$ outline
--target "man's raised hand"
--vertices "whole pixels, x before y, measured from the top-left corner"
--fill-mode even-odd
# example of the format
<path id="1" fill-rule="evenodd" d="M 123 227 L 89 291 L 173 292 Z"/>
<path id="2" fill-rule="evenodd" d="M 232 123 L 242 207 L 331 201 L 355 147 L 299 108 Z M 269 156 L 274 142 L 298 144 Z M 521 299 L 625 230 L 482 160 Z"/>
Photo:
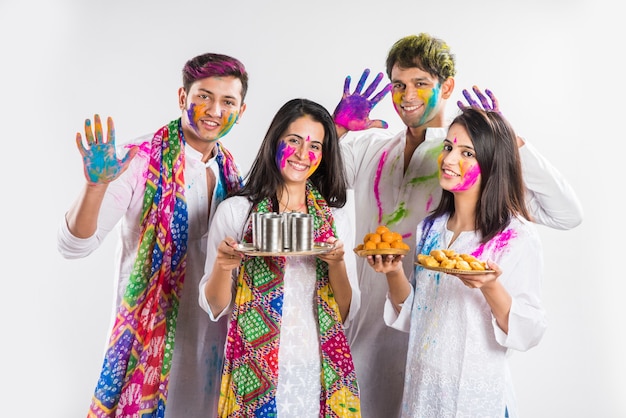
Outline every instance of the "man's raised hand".
<path id="1" fill-rule="evenodd" d="M 131 148 L 127 154 L 121 159 L 117 158 L 115 146 L 115 132 L 112 118 L 108 116 L 107 123 L 107 138 L 104 142 L 101 120 L 97 113 L 94 117 L 94 128 L 92 132 L 91 119 L 86 119 L 84 126 L 86 147 L 79 132 L 76 136 L 76 143 L 83 159 L 84 173 L 88 182 L 92 184 L 104 184 L 109 183 L 119 177 L 128 167 L 132 159 L 138 151 L 138 147 Z"/>
<path id="2" fill-rule="evenodd" d="M 370 69 L 365 69 L 353 93 L 350 93 L 351 76 L 347 76 L 344 83 L 344 89 L 342 98 L 333 113 L 334 120 L 337 125 L 349 131 L 358 131 L 373 128 L 387 128 L 388 124 L 382 120 L 370 120 L 369 115 L 374 106 L 380 101 L 391 91 L 391 83 L 387 84 L 381 91 L 377 93 L 374 97 L 370 98 L 375 91 L 383 77 L 383 73 L 379 73 L 376 77 L 363 93 L 361 93 L 370 72 Z"/>
<path id="3" fill-rule="evenodd" d="M 469 106 L 487 111 L 493 111 L 501 114 L 499 107 L 498 102 L 495 96 L 489 89 L 485 89 L 485 93 L 484 95 L 477 86 L 473 86 L 472 89 L 477 98 L 478 98 L 479 102 L 474 99 L 469 91 L 465 89 L 461 92 L 467 101 Z M 462 110 L 467 106 L 461 101 L 457 101 L 457 106 Z"/>

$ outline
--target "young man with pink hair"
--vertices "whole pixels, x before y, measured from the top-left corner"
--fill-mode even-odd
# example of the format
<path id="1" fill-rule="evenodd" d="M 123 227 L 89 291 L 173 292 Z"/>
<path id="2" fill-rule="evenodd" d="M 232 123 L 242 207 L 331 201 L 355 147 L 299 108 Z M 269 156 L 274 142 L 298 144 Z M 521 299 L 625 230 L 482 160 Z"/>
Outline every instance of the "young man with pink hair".
<path id="1" fill-rule="evenodd" d="M 95 115 L 93 128 L 90 120 L 86 120 L 84 141 L 79 132 L 76 142 L 83 159 L 86 182 L 80 194 L 61 222 L 58 234 L 58 249 L 65 258 L 83 258 L 97 249 L 110 231 L 119 224 L 119 240 L 115 276 L 115 302 L 109 343 L 88 416 L 93 417 L 127 416 L 180 417 L 216 416 L 227 321 L 212 322 L 198 304 L 198 285 L 204 270 L 207 235 L 214 210 L 227 194 L 242 187 L 242 179 L 235 161 L 220 141 L 240 119 L 246 108 L 244 101 L 248 86 L 248 75 L 242 63 L 226 55 L 208 53 L 192 58 L 183 67 L 183 86 L 177 91 L 181 116 L 149 135 L 142 137 L 126 146 L 126 152 L 116 149 L 113 121 L 108 119 L 108 132 L 105 139 L 99 115 Z"/>

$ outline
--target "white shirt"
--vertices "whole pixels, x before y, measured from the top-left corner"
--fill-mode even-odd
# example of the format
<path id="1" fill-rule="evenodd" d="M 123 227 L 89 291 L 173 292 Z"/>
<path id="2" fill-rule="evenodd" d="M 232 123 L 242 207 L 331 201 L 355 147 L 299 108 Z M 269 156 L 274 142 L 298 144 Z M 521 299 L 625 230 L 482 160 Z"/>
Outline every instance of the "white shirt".
<path id="1" fill-rule="evenodd" d="M 341 143 L 349 184 L 354 191 L 356 242 L 360 242 L 366 233 L 374 231 L 378 225 L 384 224 L 394 231 L 401 233 L 411 248 L 408 254 L 414 254 L 416 225 L 438 204 L 441 194 L 438 178 L 437 160 L 448 128 L 428 128 L 425 140 L 413 153 L 408 169 L 404 173 L 404 150 L 406 142 L 406 130 L 392 136 L 384 130 L 372 129 L 365 132 L 348 133 L 342 138 Z M 388 288 L 385 276 L 374 271 L 366 262 L 366 258 L 358 258 L 357 263 L 359 284 L 362 294 L 362 309 L 347 331 L 361 392 L 361 405 L 364 418 L 399 417 L 408 339 L 407 335 L 386 326 L 383 319 L 383 307 Z M 582 216 L 581 206 L 573 190 L 558 171 L 553 167 L 527 142 L 520 150 L 524 179 L 527 189 L 527 197 L 532 214 L 538 223 L 559 229 L 569 229 L 579 224 Z M 409 277 L 413 269 L 414 258 L 406 256 L 403 263 L 405 274 Z"/>
<path id="2" fill-rule="evenodd" d="M 226 320 L 216 322 L 210 321 L 198 305 L 198 284 L 202 276 L 206 254 L 206 242 L 210 219 L 208 214 L 214 212 L 218 200 L 214 191 L 210 213 L 209 206 L 206 169 L 212 169 L 216 180 L 215 192 L 222 186 L 215 158 L 210 159 L 206 164 L 201 161 L 202 154 L 186 144 L 185 149 L 185 194 L 189 217 L 187 262 L 186 273 L 179 309 L 175 338 L 175 346 L 169 382 L 165 416 L 173 418 L 211 415 L 207 411 L 217 411 L 223 356 L 223 349 L 226 333 Z M 119 224 L 119 238 L 116 252 L 115 283 L 115 298 L 111 316 L 111 327 L 124 294 L 137 252 L 138 242 L 141 231 L 140 221 L 145 188 L 145 174 L 148 166 L 151 134 L 132 142 L 143 146 L 124 173 L 109 185 L 99 215 L 97 232 L 91 237 L 83 239 L 72 236 L 64 218 L 61 222 L 58 234 L 58 249 L 65 258 L 84 258 L 99 247 L 109 233 Z"/>
<path id="3" fill-rule="evenodd" d="M 276 397 L 278 417 L 318 418 L 320 411 L 320 388 L 321 358 L 317 317 L 315 256 L 287 256 L 284 277 L 283 311 L 280 338 L 278 383 Z M 199 304 L 213 320 L 218 320 L 229 313 L 232 308 L 232 303 L 215 318 L 204 293 L 204 286 L 213 267 L 220 241 L 227 237 L 231 237 L 241 243 L 251 204 L 245 197 L 237 196 L 227 199 L 218 206 L 208 240 L 205 273 L 199 285 Z M 354 233 L 351 222 L 345 209 L 332 208 L 338 238 L 344 242 L 345 254 L 344 259 L 352 290 L 352 298 L 349 314 L 344 323 L 345 328 L 359 311 L 360 295 L 356 275 L 356 260 L 352 250 Z M 233 285 L 235 285 L 238 271 L 234 270 L 233 275 Z"/>
<path id="4" fill-rule="evenodd" d="M 503 234 L 490 240 L 476 258 L 497 262 L 503 273 L 498 279 L 512 298 L 507 335 L 500 329 L 481 291 L 467 287 L 455 276 L 416 267 L 412 279 L 412 290 L 398 315 L 388 298 L 385 307 L 385 322 L 395 328 L 409 333 L 409 342 L 402 410 L 402 418 L 453 417 L 505 417 L 505 406 L 511 418 L 517 417 L 513 387 L 506 358 L 509 349 L 525 351 L 539 343 L 546 329 L 545 313 L 541 305 L 541 287 L 543 272 L 542 246 L 535 225 L 514 218 Z M 447 230 L 448 215 L 434 220 L 429 236 L 420 252 L 427 255 L 431 249 L 450 248 L 459 253 L 473 254 L 480 246 L 480 235 L 472 231 L 462 232 L 452 245 L 448 246 L 454 232 Z M 418 241 L 422 234 L 423 222 L 417 228 Z"/>

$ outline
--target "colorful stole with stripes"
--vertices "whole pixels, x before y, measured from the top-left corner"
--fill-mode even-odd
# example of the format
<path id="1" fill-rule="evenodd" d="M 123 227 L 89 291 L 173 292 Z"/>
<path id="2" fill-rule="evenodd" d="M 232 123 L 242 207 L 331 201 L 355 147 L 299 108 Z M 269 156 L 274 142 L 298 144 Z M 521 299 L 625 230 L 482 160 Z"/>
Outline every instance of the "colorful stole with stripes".
<path id="1" fill-rule="evenodd" d="M 277 417 L 275 397 L 278 378 L 278 353 L 280 342 L 283 290 L 283 279 L 286 257 L 247 257 L 243 261 L 237 284 L 237 290 L 227 340 L 219 406 L 219 417 Z M 320 375 L 321 390 L 320 407 L 320 417 L 360 417 L 360 403 L 355 371 L 349 347 L 343 329 L 338 307 L 329 284 L 327 263 L 316 257 L 316 299 L 320 334 L 319 339 L 322 356 Z M 333 216 L 326 202 L 309 181 L 307 187 L 307 212 L 314 215 L 314 242 L 323 242 L 336 235 Z M 271 199 L 265 199 L 253 209 L 259 212 L 272 212 Z M 248 223 L 243 242 L 252 242 L 251 224 Z"/>
<path id="2" fill-rule="evenodd" d="M 153 137 L 142 212 L 141 233 L 136 259 L 111 334 L 101 373 L 87 417 L 146 417 L 155 418 L 164 416 L 180 295 L 185 278 L 188 222 L 184 175 L 185 159 L 183 134 L 179 118 L 157 131 Z M 228 191 L 241 188 L 242 180 L 231 155 L 217 142 L 217 161 L 220 167 L 220 176 Z"/>

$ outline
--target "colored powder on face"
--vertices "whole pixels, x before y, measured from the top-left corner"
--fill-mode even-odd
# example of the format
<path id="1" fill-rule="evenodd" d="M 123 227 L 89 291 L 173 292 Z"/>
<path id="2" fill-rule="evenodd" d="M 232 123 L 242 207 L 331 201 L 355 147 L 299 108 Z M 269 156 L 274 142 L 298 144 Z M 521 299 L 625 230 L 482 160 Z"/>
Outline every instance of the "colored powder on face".
<path id="1" fill-rule="evenodd" d="M 280 141 L 278 145 L 276 156 L 276 163 L 280 171 L 284 169 L 287 163 L 287 159 L 291 157 L 295 153 L 296 149 L 288 145 L 284 141 Z"/>
<path id="2" fill-rule="evenodd" d="M 199 106 L 192 102 L 187 110 L 187 114 L 190 125 L 195 132 L 199 134 L 198 130 L 197 121 L 200 119 L 201 115 L 205 113 L 205 105 Z"/>
<path id="3" fill-rule="evenodd" d="M 234 112 L 230 113 L 227 113 L 222 116 L 222 127 L 218 134 L 217 139 L 218 139 L 226 135 L 232 128 L 236 123 L 238 119 L 239 112 Z"/>
<path id="4" fill-rule="evenodd" d="M 439 94 L 441 87 L 439 83 L 432 89 L 418 89 L 418 96 L 425 104 L 426 108 L 420 122 L 422 125 L 427 119 L 431 113 L 436 107 L 439 101 Z"/>
<path id="5" fill-rule="evenodd" d="M 394 91 L 392 94 L 392 103 L 394 104 L 394 108 L 397 113 L 400 114 L 402 101 L 403 93 L 398 91 Z"/>
<path id="6" fill-rule="evenodd" d="M 441 89 L 441 84 L 438 83 L 433 89 L 417 89 L 417 95 L 424 104 L 425 106 L 425 110 L 420 120 L 419 125 L 423 124 L 427 119 L 432 111 L 437 105 L 439 101 L 439 92 Z M 392 94 L 392 102 L 397 113 L 400 114 L 402 109 L 402 103 L 405 92 L 399 91 L 394 91 Z"/>
<path id="7" fill-rule="evenodd" d="M 200 135 L 198 124 L 198 122 L 207 112 L 207 105 L 204 103 L 198 104 L 192 102 L 187 110 L 187 113 L 190 125 L 195 132 Z M 214 141 L 226 135 L 232 128 L 238 120 L 239 112 L 226 112 L 222 111 L 220 115 L 221 123 L 221 127 Z"/>
<path id="8" fill-rule="evenodd" d="M 309 151 L 309 158 L 311 167 L 307 175 L 307 177 L 309 177 L 316 171 L 320 164 L 322 159 L 322 155 L 319 155 L 319 159 L 318 156 L 315 152 L 311 151 Z"/>
<path id="9" fill-rule="evenodd" d="M 459 164 L 461 172 L 461 182 L 454 187 L 451 191 L 464 191 L 470 189 L 477 182 L 480 175 L 480 168 L 478 164 L 476 164 L 470 167 L 465 172 L 463 161 Z"/>

